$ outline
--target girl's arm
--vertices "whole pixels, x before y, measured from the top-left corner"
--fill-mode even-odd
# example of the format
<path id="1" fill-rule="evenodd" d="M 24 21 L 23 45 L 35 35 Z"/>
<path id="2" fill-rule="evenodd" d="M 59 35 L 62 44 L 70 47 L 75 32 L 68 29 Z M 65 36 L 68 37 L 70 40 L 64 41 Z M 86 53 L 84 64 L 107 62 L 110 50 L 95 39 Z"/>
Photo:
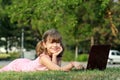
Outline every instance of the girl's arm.
<path id="1" fill-rule="evenodd" d="M 54 55 L 52 57 L 52 62 L 60 66 L 61 66 L 61 57 L 56 57 L 58 56 Z"/>
<path id="2" fill-rule="evenodd" d="M 55 63 L 49 59 L 48 58 L 47 56 L 41 56 L 40 58 L 40 62 L 44 65 L 50 70 L 55 70 L 68 71 L 72 69 L 74 67 L 72 63 L 69 63 L 68 65 L 61 67 L 59 66 Z"/>
<path id="3" fill-rule="evenodd" d="M 58 57 L 57 60 L 57 65 L 61 66 L 61 58 L 63 57 Z"/>
<path id="4" fill-rule="evenodd" d="M 62 50 L 63 52 L 63 47 L 61 45 L 57 47 L 57 52 L 53 53 L 52 56 L 52 62 L 60 66 L 61 64 L 61 57 L 57 57 L 60 53 L 61 55 Z"/>

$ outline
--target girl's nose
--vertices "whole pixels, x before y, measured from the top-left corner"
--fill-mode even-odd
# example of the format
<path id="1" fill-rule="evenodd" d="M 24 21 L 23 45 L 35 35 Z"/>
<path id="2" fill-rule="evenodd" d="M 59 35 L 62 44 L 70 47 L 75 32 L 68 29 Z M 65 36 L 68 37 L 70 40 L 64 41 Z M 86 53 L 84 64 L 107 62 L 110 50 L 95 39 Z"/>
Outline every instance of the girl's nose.
<path id="1" fill-rule="evenodd" d="M 58 43 L 54 43 L 54 46 L 58 46 Z"/>

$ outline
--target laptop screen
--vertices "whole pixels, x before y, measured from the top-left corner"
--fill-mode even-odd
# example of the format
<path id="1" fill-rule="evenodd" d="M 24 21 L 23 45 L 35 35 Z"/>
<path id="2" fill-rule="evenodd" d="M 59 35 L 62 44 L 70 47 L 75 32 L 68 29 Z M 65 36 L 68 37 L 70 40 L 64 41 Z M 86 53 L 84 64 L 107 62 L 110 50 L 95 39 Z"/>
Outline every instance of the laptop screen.
<path id="1" fill-rule="evenodd" d="M 91 48 L 89 55 L 87 66 L 87 69 L 95 69 L 104 70 L 106 67 L 109 53 L 110 47 L 110 45 L 93 45 Z"/>

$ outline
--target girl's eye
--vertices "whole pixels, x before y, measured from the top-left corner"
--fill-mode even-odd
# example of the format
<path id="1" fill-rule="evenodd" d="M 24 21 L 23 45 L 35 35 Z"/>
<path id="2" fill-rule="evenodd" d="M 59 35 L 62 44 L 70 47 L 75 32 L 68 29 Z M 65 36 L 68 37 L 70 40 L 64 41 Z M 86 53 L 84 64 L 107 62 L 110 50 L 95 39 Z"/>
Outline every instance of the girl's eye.
<path id="1" fill-rule="evenodd" d="M 55 43 L 59 44 L 56 42 L 52 42 L 53 44 Z"/>
<path id="2" fill-rule="evenodd" d="M 50 43 L 61 43 L 58 41 L 53 41 Z"/>

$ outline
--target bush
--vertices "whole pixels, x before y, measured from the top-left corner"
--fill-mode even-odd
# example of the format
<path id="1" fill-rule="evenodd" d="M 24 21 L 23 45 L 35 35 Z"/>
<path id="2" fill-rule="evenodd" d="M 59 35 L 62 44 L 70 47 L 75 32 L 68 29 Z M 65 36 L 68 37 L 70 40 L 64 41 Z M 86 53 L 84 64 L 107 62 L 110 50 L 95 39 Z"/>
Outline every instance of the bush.
<path id="1" fill-rule="evenodd" d="M 75 55 L 74 52 L 67 50 L 65 50 L 62 58 L 63 61 L 74 61 L 75 59 Z M 88 54 L 84 53 L 83 54 L 79 54 L 77 59 L 76 60 L 79 61 L 83 61 L 81 62 L 86 61 L 88 60 Z"/>
<path id="2" fill-rule="evenodd" d="M 74 59 L 75 54 L 71 51 L 69 51 L 65 50 L 62 58 L 63 61 L 73 61 Z"/>
<path id="3" fill-rule="evenodd" d="M 18 52 L 12 52 L 7 54 L 5 53 L 0 53 L 0 60 L 12 60 L 20 57 L 20 53 Z"/>
<path id="4" fill-rule="evenodd" d="M 12 59 L 20 58 L 20 52 L 14 52 L 10 53 L 7 54 L 10 54 L 9 60 L 14 60 Z"/>
<path id="5" fill-rule="evenodd" d="M 88 59 L 88 54 L 87 54 L 83 53 L 85 54 L 80 54 L 77 59 L 77 61 L 87 61 Z"/>
<path id="6" fill-rule="evenodd" d="M 0 53 L 0 60 L 4 60 L 9 58 L 11 56 L 8 54 L 4 53 Z"/>

